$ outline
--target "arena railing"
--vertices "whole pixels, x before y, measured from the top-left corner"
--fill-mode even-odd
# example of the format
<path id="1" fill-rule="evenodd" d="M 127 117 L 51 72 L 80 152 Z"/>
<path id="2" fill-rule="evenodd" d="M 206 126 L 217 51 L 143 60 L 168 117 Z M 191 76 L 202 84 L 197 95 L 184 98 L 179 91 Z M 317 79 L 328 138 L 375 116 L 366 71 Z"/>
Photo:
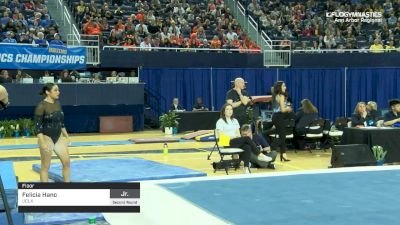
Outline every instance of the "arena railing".
<path id="1" fill-rule="evenodd" d="M 270 42 L 270 49 L 268 48 L 264 48 L 263 54 L 264 58 L 263 57 L 264 66 L 267 67 L 287 67 L 291 66 L 291 42 L 287 40 L 269 40 Z"/>
<path id="2" fill-rule="evenodd" d="M 145 48 L 141 47 L 121 46 L 103 46 L 103 50 L 111 50 L 140 51 L 164 51 L 185 52 L 205 52 L 228 53 L 232 52 L 243 53 L 261 53 L 261 50 L 245 49 L 220 49 L 200 48 L 182 48 L 162 47 L 157 47 Z"/>
<path id="3" fill-rule="evenodd" d="M 301 49 L 292 50 L 293 55 L 294 54 L 307 53 L 339 53 L 337 54 L 344 53 L 381 53 L 396 52 L 400 52 L 400 48 L 396 49 L 393 49 L 389 50 L 383 49 L 385 50 L 380 50 L 362 49 L 315 49 L 299 50 Z"/>
<path id="4" fill-rule="evenodd" d="M 66 28 L 68 34 L 70 34 L 77 40 L 79 40 L 80 33 L 75 24 L 74 23 L 73 18 L 72 18 L 68 8 L 66 6 L 63 1 L 64 0 L 57 0 L 56 5 L 58 11 L 59 9 L 59 14 L 61 15 L 62 19 L 63 27 Z"/>
<path id="5" fill-rule="evenodd" d="M 67 45 L 68 47 L 72 46 L 79 47 L 85 47 L 86 49 L 86 64 L 95 65 L 99 65 L 100 63 L 100 36 L 98 35 L 86 35 L 80 34 L 77 40 L 75 34 L 69 34 L 67 37 Z"/>

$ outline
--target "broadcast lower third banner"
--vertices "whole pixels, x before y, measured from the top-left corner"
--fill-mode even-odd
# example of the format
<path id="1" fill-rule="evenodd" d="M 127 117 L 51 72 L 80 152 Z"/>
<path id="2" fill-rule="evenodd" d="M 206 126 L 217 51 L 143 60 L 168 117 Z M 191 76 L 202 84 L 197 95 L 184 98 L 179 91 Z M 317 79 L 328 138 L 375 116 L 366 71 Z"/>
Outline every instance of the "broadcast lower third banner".
<path id="1" fill-rule="evenodd" d="M 131 213 L 136 212 L 140 212 L 140 183 L 18 183 L 18 212 L 40 212 L 44 213 L 49 212 L 127 212 Z"/>
<path id="2" fill-rule="evenodd" d="M 22 45 L 24 46 L 12 45 L 0 45 L 0 68 L 5 69 L 21 69 L 44 70 L 62 70 L 66 69 L 71 70 L 81 70 L 86 68 L 86 47 L 77 47 L 69 48 L 62 46 L 38 47 Z"/>

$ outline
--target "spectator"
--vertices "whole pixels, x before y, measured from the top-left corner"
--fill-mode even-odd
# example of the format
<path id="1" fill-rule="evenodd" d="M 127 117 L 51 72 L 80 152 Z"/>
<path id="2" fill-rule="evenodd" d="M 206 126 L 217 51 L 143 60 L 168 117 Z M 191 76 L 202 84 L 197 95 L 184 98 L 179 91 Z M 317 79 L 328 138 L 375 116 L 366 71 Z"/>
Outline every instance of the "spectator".
<path id="1" fill-rule="evenodd" d="M 33 40 L 32 44 L 35 44 L 39 46 L 40 47 L 47 47 L 49 44 L 47 40 L 45 38 L 44 40 L 44 36 L 43 32 L 38 32 L 37 37 L 37 38 Z"/>
<path id="2" fill-rule="evenodd" d="M 393 41 L 389 41 L 387 45 L 385 47 L 385 51 L 388 52 L 392 52 L 396 50 L 395 45 L 394 47 L 394 42 Z"/>
<path id="3" fill-rule="evenodd" d="M 69 83 L 67 82 L 74 82 L 74 81 L 70 75 L 68 71 L 69 70 L 63 70 L 60 75 L 60 78 L 63 83 L 65 82 Z"/>
<path id="4" fill-rule="evenodd" d="M 98 24 L 96 20 L 94 22 L 92 19 L 88 19 L 90 20 L 84 25 L 83 30 L 84 33 L 90 35 L 100 35 L 102 34 L 100 25 Z"/>
<path id="5" fill-rule="evenodd" d="M 149 36 L 145 38 L 143 42 L 141 42 L 140 46 L 141 50 L 150 51 L 151 51 L 152 46 L 151 45 L 151 37 Z"/>
<path id="6" fill-rule="evenodd" d="M 302 33 L 303 36 L 309 37 L 315 34 L 314 31 L 315 30 L 311 27 L 309 26 L 311 25 L 306 25 Z M 287 26 L 286 24 L 285 27 Z"/>
<path id="7" fill-rule="evenodd" d="M 370 52 L 375 53 L 383 53 L 384 51 L 384 49 L 381 43 L 380 39 L 375 39 L 374 42 L 374 44 L 370 46 Z"/>
<path id="8" fill-rule="evenodd" d="M 29 74 L 25 73 L 21 70 L 17 70 L 17 73 L 15 77 L 17 82 L 21 82 L 23 80 L 21 79 L 28 78 L 32 78 Z"/>
<path id="9" fill-rule="evenodd" d="M 29 40 L 29 38 L 26 33 L 20 33 L 18 43 L 27 44 L 33 43 L 31 42 L 33 41 Z"/>
<path id="10" fill-rule="evenodd" d="M 12 83 L 12 79 L 9 75 L 8 71 L 6 70 L 2 70 L 0 74 L 0 84 L 5 83 Z"/>
<path id="11" fill-rule="evenodd" d="M 7 38 L 3 39 L 2 43 L 17 43 L 17 41 L 13 38 L 12 37 L 12 33 L 13 32 L 9 31 L 6 33 L 6 37 Z"/>
<path id="12" fill-rule="evenodd" d="M 56 45 L 63 46 L 64 44 L 62 40 L 60 40 L 60 35 L 57 33 L 54 34 L 54 39 L 50 41 L 50 43 L 48 44 L 52 45 Z"/>

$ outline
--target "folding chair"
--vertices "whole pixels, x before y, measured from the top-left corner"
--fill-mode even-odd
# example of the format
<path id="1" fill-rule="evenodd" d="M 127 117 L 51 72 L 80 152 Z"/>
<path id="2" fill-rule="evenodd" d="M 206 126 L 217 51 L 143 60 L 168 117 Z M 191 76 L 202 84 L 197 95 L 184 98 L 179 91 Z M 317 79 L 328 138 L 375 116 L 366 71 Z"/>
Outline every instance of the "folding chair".
<path id="1" fill-rule="evenodd" d="M 245 150 L 238 148 L 232 148 L 228 147 L 220 146 L 218 142 L 219 142 L 218 131 L 214 129 L 215 144 L 213 149 L 209 155 L 208 158 L 209 160 L 214 150 L 218 150 L 218 152 L 220 156 L 220 160 L 219 162 L 215 162 L 212 164 L 214 169 L 214 173 L 219 169 L 225 169 L 226 174 L 228 175 L 228 169 L 231 168 L 235 168 L 236 171 L 240 166 L 240 159 L 234 159 L 233 156 L 234 155 L 242 153 Z M 232 156 L 232 159 L 225 159 L 225 156 Z"/>
<path id="2" fill-rule="evenodd" d="M 336 118 L 335 122 L 331 124 L 330 128 L 328 131 L 324 131 L 328 138 L 329 145 L 333 145 L 338 144 L 340 143 L 344 128 L 347 127 L 349 120 L 348 122 L 348 118 L 343 117 L 340 117 Z"/>
<path id="3" fill-rule="evenodd" d="M 323 131 L 325 123 L 325 119 L 319 118 L 317 119 L 315 119 L 312 121 L 310 123 L 306 128 L 305 136 L 306 144 L 308 139 L 309 140 L 315 141 L 316 145 L 316 149 L 318 149 L 317 145 L 318 146 L 319 146 L 321 138 L 323 138 Z M 311 149 L 308 151 L 312 152 Z"/>

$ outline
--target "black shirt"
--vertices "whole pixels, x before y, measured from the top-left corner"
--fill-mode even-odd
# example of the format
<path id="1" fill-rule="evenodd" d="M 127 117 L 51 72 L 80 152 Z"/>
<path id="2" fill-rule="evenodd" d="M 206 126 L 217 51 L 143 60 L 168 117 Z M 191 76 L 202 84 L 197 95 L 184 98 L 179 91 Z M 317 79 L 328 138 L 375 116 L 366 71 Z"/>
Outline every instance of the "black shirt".
<path id="1" fill-rule="evenodd" d="M 193 107 L 193 109 L 202 110 L 206 110 L 206 109 L 203 104 L 195 104 Z"/>
<path id="2" fill-rule="evenodd" d="M 366 122 L 368 127 L 368 125 L 370 120 L 374 120 L 367 114 L 366 118 L 361 117 L 361 115 L 359 114 L 353 114 L 351 119 L 351 123 L 352 127 L 356 127 L 356 126 L 360 125 L 364 126 L 365 124 L 364 123 Z"/>
<path id="3" fill-rule="evenodd" d="M 391 112 L 387 112 L 384 117 L 384 122 L 390 121 L 393 120 L 400 118 L 400 114 L 395 115 L 393 112 L 394 111 L 389 111 Z"/>
<path id="4" fill-rule="evenodd" d="M 239 117 L 243 117 L 247 116 L 247 114 L 246 109 L 247 111 L 247 106 L 246 106 L 242 104 L 241 105 L 235 108 L 233 108 L 234 117 L 239 118 Z M 240 97 L 236 90 L 232 89 L 228 91 L 226 95 L 226 100 L 230 99 L 233 100 L 233 103 L 238 102 L 240 101 Z M 244 90 L 241 91 L 241 92 L 243 96 L 248 96 L 246 91 Z"/>

